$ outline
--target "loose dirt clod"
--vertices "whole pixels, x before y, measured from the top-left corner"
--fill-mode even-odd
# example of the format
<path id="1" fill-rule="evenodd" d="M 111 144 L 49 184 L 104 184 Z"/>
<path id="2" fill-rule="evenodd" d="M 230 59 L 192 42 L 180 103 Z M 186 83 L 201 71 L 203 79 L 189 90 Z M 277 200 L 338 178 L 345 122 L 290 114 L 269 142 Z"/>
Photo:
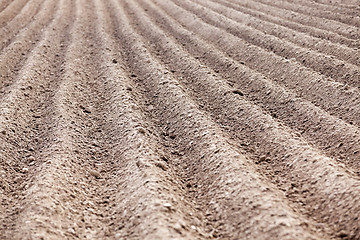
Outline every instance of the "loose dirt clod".
<path id="1" fill-rule="evenodd" d="M 156 162 L 155 165 L 156 166 L 160 168 L 165 171 L 167 170 L 167 166 L 162 162 Z"/>
<path id="2" fill-rule="evenodd" d="M 164 203 L 163 206 L 169 210 L 171 210 L 172 206 L 170 203 Z"/>
<path id="3" fill-rule="evenodd" d="M 70 233 L 75 235 L 76 233 L 74 229 L 73 228 L 69 228 L 68 231 Z"/>
<path id="4" fill-rule="evenodd" d="M 83 111 L 85 113 L 90 114 L 91 112 L 89 109 L 81 105 L 80 106 L 80 107 Z"/>
<path id="5" fill-rule="evenodd" d="M 258 164 L 262 162 L 266 161 L 267 157 L 266 159 L 266 155 L 263 155 L 259 157 L 258 161 L 256 161 L 256 164 Z"/>
<path id="6" fill-rule="evenodd" d="M 150 105 L 147 107 L 148 111 L 153 111 L 154 107 L 153 105 Z"/>
<path id="7" fill-rule="evenodd" d="M 27 160 L 28 160 L 29 164 L 30 163 L 35 161 L 35 157 L 33 156 L 29 156 Z"/>
<path id="8" fill-rule="evenodd" d="M 233 93 L 241 96 L 245 96 L 244 95 L 240 90 L 233 90 Z"/>
<path id="9" fill-rule="evenodd" d="M 140 127 L 141 128 L 138 128 L 139 133 L 144 134 L 146 134 L 146 132 L 144 128 Z"/>
<path id="10" fill-rule="evenodd" d="M 89 173 L 90 175 L 95 177 L 96 178 L 101 178 L 100 172 L 99 172 L 95 170 L 89 170 Z"/>

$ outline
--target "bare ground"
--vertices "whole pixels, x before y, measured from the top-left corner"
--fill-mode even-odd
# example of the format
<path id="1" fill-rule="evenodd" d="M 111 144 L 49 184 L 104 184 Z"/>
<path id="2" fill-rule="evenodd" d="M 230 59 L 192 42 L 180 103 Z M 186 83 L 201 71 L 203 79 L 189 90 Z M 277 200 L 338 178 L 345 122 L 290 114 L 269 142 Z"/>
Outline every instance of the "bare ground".
<path id="1" fill-rule="evenodd" d="M 355 0 L 318 1 L 298 0 L 205 0 L 90 0 L 0 0 L 0 239 L 360 239 L 360 27 L 360 8 Z"/>

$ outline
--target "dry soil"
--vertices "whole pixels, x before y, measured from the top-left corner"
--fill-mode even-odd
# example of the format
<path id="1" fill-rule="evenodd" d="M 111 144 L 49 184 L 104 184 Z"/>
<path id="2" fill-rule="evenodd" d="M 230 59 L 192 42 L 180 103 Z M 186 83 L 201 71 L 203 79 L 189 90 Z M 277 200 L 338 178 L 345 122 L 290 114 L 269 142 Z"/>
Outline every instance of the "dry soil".
<path id="1" fill-rule="evenodd" d="M 357 0 L 67 0 L 0 0 L 0 239 L 292 239 L 360 239 L 360 6 Z"/>

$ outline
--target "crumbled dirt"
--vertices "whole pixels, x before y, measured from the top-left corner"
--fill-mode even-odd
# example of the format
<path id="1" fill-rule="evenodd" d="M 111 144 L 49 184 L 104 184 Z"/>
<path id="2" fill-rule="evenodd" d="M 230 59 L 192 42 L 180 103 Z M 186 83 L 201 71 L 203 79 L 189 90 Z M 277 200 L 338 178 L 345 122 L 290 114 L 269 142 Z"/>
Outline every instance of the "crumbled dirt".
<path id="1" fill-rule="evenodd" d="M 276 1 L 264 0 L 122 0 L 0 0 L 0 239 L 360 239 L 360 9 L 355 0 L 280 0 Z"/>

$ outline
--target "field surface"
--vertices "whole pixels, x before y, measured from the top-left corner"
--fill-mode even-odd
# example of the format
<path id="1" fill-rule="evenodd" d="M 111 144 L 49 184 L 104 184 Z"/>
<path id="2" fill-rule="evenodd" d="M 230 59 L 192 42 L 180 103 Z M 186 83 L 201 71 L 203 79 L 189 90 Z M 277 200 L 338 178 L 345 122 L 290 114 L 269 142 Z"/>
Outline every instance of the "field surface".
<path id="1" fill-rule="evenodd" d="M 360 239 L 360 6 L 357 0 L 67 0 L 0 0 L 0 239 L 292 239 Z"/>

